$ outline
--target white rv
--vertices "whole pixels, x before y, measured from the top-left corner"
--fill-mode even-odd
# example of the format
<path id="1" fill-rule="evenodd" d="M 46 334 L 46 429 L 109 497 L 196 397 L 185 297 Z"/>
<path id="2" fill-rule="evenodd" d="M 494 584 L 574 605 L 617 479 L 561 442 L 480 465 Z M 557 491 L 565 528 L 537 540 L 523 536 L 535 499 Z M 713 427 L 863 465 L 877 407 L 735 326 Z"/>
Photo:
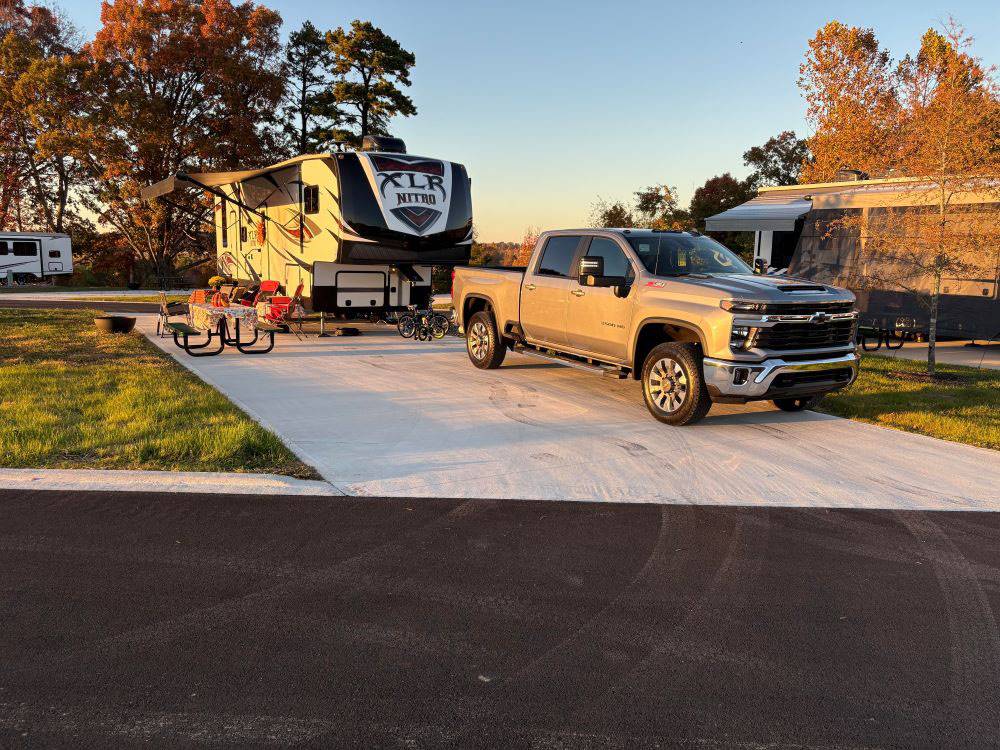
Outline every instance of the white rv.
<path id="1" fill-rule="evenodd" d="M 462 164 L 406 154 L 402 141 L 393 138 L 366 139 L 366 150 L 300 156 L 264 168 L 232 172 L 176 174 L 143 190 L 143 198 L 150 201 L 179 189 L 200 189 L 214 196 L 215 233 L 219 273 L 242 281 L 277 280 L 290 295 L 301 282 L 313 310 L 351 317 L 359 313 L 430 306 L 432 266 L 464 264 L 469 260 L 472 242 L 471 183 Z"/>
<path id="2" fill-rule="evenodd" d="M 51 277 L 72 274 L 73 270 L 71 241 L 69 235 L 63 234 L 0 231 L 0 284 L 30 283 L 44 280 Z"/>

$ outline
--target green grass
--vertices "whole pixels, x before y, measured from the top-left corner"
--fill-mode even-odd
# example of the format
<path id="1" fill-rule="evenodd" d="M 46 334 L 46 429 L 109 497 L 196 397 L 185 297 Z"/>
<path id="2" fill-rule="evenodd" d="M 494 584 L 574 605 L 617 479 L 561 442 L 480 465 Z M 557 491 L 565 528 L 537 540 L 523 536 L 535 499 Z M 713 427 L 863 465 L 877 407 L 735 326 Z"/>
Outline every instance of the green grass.
<path id="1" fill-rule="evenodd" d="M 829 394 L 816 410 L 839 416 L 952 441 L 1000 450 L 1000 371 L 938 364 L 937 371 L 956 380 L 930 382 L 925 379 L 926 363 L 922 362 L 869 355 L 864 355 L 859 379 L 846 391 Z"/>
<path id="2" fill-rule="evenodd" d="M 94 310 L 0 310 L 0 466 L 32 468 L 80 468 L 247 472 L 266 472 L 317 479 L 315 470 L 299 461 L 277 437 L 252 420 L 217 391 L 204 383 L 136 332 L 125 336 L 99 336 L 93 324 Z"/>

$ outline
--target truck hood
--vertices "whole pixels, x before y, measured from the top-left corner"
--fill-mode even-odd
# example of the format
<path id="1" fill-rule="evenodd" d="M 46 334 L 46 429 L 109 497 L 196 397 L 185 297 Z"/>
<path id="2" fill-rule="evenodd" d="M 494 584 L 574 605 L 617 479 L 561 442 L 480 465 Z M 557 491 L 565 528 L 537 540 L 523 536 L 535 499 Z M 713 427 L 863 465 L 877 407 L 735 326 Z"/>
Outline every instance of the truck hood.
<path id="1" fill-rule="evenodd" d="M 719 291 L 722 296 L 752 301 L 785 302 L 822 300 L 826 301 L 835 300 L 854 301 L 854 295 L 848 290 L 795 277 L 746 274 L 718 274 L 705 277 L 683 277 L 685 281 L 690 281 Z"/>

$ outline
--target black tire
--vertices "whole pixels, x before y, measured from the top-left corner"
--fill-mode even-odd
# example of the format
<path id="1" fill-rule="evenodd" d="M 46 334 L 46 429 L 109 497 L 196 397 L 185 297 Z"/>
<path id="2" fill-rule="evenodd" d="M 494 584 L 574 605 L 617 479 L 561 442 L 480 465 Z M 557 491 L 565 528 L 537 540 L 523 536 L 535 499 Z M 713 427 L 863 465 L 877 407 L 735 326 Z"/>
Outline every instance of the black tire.
<path id="1" fill-rule="evenodd" d="M 773 400 L 774 405 L 782 411 L 791 412 L 796 412 L 811 408 L 817 404 L 822 399 L 822 395 L 815 395 L 811 396 L 795 397 L 776 399 Z"/>
<path id="2" fill-rule="evenodd" d="M 416 329 L 416 322 L 414 316 L 409 314 L 404 314 L 397 320 L 397 330 L 400 335 L 405 338 L 410 338 L 414 336 Z"/>
<path id="3" fill-rule="evenodd" d="M 505 357 L 507 346 L 499 334 L 495 320 L 492 314 L 486 311 L 476 312 L 470 319 L 466 331 L 467 352 L 471 361 L 479 369 L 494 369 L 499 368 Z"/>
<path id="4" fill-rule="evenodd" d="M 710 410 L 712 403 L 702 374 L 702 356 L 696 345 L 688 343 L 669 342 L 655 346 L 647 356 L 643 365 L 641 378 L 645 403 L 652 416 L 662 423 L 678 426 L 692 424 L 702 419 Z"/>

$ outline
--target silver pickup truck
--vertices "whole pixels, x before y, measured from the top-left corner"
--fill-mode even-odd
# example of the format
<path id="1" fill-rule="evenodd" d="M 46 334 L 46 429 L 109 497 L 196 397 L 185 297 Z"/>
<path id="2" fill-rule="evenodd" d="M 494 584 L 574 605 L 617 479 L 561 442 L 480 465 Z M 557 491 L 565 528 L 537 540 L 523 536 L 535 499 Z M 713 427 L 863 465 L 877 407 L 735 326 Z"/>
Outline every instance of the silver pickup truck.
<path id="1" fill-rule="evenodd" d="M 527 268 L 458 267 L 453 282 L 453 298 L 472 364 L 485 370 L 500 367 L 508 348 L 622 378 L 641 379 L 646 406 L 656 419 L 675 426 L 696 422 L 708 412 L 713 402 L 736 403 L 768 399 L 787 412 L 808 408 L 824 394 L 851 385 L 857 374 L 855 299 L 851 291 L 788 277 L 757 275 L 726 247 L 700 233 L 633 229 L 607 230 L 586 229 L 545 232 L 539 238 Z"/>

